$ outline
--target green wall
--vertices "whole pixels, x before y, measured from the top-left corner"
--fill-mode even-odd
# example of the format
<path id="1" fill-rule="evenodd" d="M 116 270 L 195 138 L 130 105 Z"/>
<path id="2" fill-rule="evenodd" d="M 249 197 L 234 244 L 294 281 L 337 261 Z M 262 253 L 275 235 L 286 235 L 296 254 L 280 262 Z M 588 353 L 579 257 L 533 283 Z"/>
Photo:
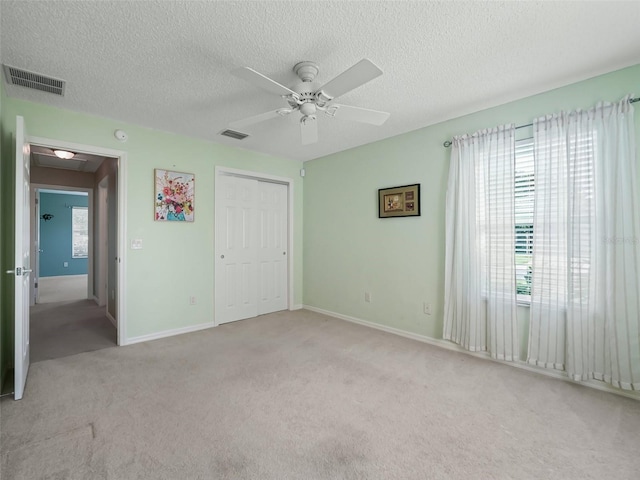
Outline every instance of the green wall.
<path id="1" fill-rule="evenodd" d="M 591 107 L 599 101 L 617 101 L 629 93 L 640 93 L 640 64 L 565 87 L 431 126 L 402 135 L 305 163 L 304 230 L 304 303 L 309 306 L 437 339 L 442 337 L 444 307 L 445 205 L 450 149 L 443 147 L 443 142 L 454 136 L 505 123 L 528 124 L 536 117 L 557 111 Z M 414 183 L 421 183 L 422 217 L 377 219 L 377 189 Z M 520 309 L 523 336 L 527 330 L 526 310 Z M 423 302 L 431 302 L 433 314 L 423 314 Z M 640 141 L 640 113 L 636 117 L 637 137 Z M 520 137 L 531 136 L 530 129 L 519 129 Z M 371 304 L 364 301 L 364 292 L 371 292 Z"/>
<path id="2" fill-rule="evenodd" d="M 8 100 L 5 93 L 3 81 L 0 80 L 0 232 L 0 322 L 0 372 L 1 380 L 0 384 L 4 389 L 9 370 L 13 363 L 13 309 L 14 287 L 13 277 L 3 273 L 7 270 L 13 269 L 14 256 L 13 245 L 13 227 L 14 217 L 13 213 L 14 197 L 14 150 L 11 132 L 7 129 L 7 106 Z"/>
<path id="3" fill-rule="evenodd" d="M 302 212 L 303 185 L 299 173 L 301 162 L 273 157 L 209 142 L 43 105 L 5 97 L 2 106 L 3 129 L 9 134 L 14 132 L 16 115 L 24 116 L 28 135 L 125 151 L 128 155 L 123 169 L 126 174 L 126 303 L 126 337 L 130 338 L 199 325 L 214 320 L 214 172 L 217 165 L 294 179 L 295 208 L 294 213 L 294 304 L 302 304 Z M 162 223 L 154 221 L 154 167 L 194 173 L 196 178 L 195 223 Z M 124 129 L 130 137 L 126 143 L 117 142 L 112 133 L 117 129 Z M 143 239 L 143 250 L 128 249 L 131 239 Z M 189 296 L 197 296 L 197 305 L 189 305 Z"/>
<path id="4" fill-rule="evenodd" d="M 0 80 L 0 192 L 0 288 L 0 394 L 4 384 L 5 376 L 5 367 L 8 363 L 4 357 L 5 350 L 4 343 L 6 336 L 5 327 L 6 306 L 8 302 L 5 295 L 5 275 L 1 273 L 5 271 L 4 253 L 6 232 L 5 227 L 5 215 L 2 213 L 6 210 L 5 198 L 5 191 L 8 190 L 5 186 L 3 182 L 5 178 L 4 172 L 5 166 L 5 152 L 4 148 L 6 143 L 5 138 L 4 125 L 2 113 L 3 111 L 2 107 L 5 102 L 4 86 L 4 82 Z"/>

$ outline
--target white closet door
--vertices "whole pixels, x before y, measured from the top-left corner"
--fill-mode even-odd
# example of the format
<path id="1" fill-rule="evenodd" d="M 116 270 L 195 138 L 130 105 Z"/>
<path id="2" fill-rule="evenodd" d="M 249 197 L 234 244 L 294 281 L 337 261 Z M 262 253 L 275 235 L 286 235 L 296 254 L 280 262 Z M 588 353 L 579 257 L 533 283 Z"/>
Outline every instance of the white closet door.
<path id="1" fill-rule="evenodd" d="M 263 314 L 288 309 L 288 237 L 288 186 L 228 175 L 219 175 L 216 191 L 216 244 L 215 313 L 218 324 L 249 318 Z"/>
<path id="2" fill-rule="evenodd" d="M 286 185 L 264 182 L 259 182 L 259 199 L 257 210 L 259 243 L 258 248 L 258 314 L 264 314 L 287 309 L 287 299 L 288 281 L 287 274 L 288 256 L 287 225 L 288 189 Z"/>
<path id="3" fill-rule="evenodd" d="M 217 324 L 225 323 L 287 309 L 289 284 L 288 279 L 288 186 L 228 175 L 219 175 L 216 192 L 216 230 L 215 235 L 216 249 L 215 307 Z"/>
<path id="4" fill-rule="evenodd" d="M 257 243 L 256 214 L 255 210 L 258 192 L 258 182 L 255 180 L 223 175 L 219 180 L 216 196 L 216 282 L 215 308 L 217 323 L 220 324 L 257 316 Z"/>

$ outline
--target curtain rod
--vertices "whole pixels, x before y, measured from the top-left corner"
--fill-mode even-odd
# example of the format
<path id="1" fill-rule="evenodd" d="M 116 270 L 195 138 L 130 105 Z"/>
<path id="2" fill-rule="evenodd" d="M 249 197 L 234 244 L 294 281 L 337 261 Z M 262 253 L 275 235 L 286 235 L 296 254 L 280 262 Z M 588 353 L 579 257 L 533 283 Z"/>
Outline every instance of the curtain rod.
<path id="1" fill-rule="evenodd" d="M 517 129 L 529 127 L 533 125 L 533 123 L 527 123 L 529 124 L 519 125 L 514 128 Z M 447 148 L 451 146 L 452 145 L 452 141 L 448 140 L 443 143 L 443 147 Z M 632 98 L 627 102 L 631 103 L 640 102 L 640 97 L 635 97 L 637 98 Z"/>

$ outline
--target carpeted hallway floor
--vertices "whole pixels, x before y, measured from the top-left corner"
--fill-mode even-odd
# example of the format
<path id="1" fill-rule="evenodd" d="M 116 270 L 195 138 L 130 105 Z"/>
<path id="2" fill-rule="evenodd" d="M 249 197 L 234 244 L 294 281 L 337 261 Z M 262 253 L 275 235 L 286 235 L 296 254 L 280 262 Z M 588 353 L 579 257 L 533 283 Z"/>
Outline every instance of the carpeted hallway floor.
<path id="1" fill-rule="evenodd" d="M 277 313 L 198 332 L 136 345 L 108 349 L 32 364 L 24 399 L 18 402 L 4 397 L 1 401 L 2 479 L 186 479 L 563 479 L 636 479 L 640 468 L 640 402 L 530 373 L 302 310 Z"/>
<path id="2" fill-rule="evenodd" d="M 106 316 L 105 307 L 98 307 L 93 300 L 77 300 L 63 302 L 36 304 L 30 308 L 30 359 L 32 363 L 53 359 L 117 346 L 117 330 Z"/>
<path id="3" fill-rule="evenodd" d="M 88 278 L 87 274 L 81 275 L 71 275 L 47 277 L 39 277 L 38 280 L 39 289 L 38 294 L 38 303 L 43 304 L 47 303 L 72 301 L 86 299 L 88 298 L 87 286 Z"/>

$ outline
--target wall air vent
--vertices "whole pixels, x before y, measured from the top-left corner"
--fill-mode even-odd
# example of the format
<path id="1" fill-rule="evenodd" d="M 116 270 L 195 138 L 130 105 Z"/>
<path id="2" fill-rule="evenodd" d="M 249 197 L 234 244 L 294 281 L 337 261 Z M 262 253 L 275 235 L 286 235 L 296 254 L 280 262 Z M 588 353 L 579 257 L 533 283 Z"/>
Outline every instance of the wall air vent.
<path id="1" fill-rule="evenodd" d="M 236 131 L 228 129 L 221 132 L 220 135 L 226 136 L 232 138 L 239 140 L 243 140 L 250 135 L 243 133 Z"/>
<path id="2" fill-rule="evenodd" d="M 66 82 L 63 80 L 47 77 L 43 75 L 9 66 L 7 65 L 3 65 L 6 81 L 11 85 L 17 85 L 61 96 L 64 96 Z"/>

